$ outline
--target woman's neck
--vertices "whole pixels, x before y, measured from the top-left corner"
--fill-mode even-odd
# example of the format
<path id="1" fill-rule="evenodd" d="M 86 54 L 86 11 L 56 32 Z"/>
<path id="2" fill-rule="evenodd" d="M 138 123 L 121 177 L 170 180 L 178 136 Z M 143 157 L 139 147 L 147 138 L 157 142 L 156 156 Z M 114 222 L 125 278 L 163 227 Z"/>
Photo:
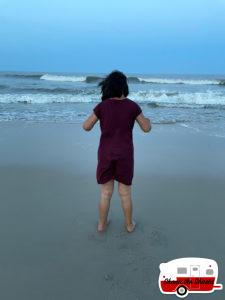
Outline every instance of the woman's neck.
<path id="1" fill-rule="evenodd" d="M 127 98 L 123 95 L 120 97 L 113 97 L 110 99 L 121 100 L 125 99 Z"/>

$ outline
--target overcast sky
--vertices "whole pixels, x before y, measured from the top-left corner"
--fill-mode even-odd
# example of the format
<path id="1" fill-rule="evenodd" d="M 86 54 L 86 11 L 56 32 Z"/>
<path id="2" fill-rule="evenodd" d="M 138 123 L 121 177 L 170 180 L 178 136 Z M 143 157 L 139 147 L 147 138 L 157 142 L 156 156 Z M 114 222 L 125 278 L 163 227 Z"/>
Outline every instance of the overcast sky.
<path id="1" fill-rule="evenodd" d="M 129 0 L 60 0 L 31 0 L 0 0 L 0 70 L 5 71 L 9 70 L 22 71 L 89 72 L 107 72 L 117 68 L 129 73 L 170 73 L 225 74 L 225 0 L 141 0 L 135 1 Z"/>

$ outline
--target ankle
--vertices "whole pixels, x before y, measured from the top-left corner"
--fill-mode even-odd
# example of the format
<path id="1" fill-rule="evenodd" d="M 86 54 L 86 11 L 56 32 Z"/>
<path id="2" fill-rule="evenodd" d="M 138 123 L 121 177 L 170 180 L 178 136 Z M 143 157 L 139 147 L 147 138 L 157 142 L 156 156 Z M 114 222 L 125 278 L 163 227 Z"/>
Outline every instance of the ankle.
<path id="1" fill-rule="evenodd" d="M 128 226 L 132 226 L 133 224 L 133 222 L 131 221 L 127 222 L 125 222 L 125 224 L 128 228 Z"/>
<path id="2" fill-rule="evenodd" d="M 107 219 L 103 220 L 99 220 L 98 223 L 100 225 L 105 225 L 107 223 Z"/>

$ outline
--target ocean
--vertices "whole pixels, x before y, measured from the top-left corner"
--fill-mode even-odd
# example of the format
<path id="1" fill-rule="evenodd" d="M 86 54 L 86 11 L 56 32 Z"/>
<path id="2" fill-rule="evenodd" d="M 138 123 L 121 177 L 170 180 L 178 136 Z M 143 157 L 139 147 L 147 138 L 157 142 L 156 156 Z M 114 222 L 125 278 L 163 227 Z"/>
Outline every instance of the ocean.
<path id="1" fill-rule="evenodd" d="M 176 124 L 198 131 L 204 131 L 222 138 L 225 138 L 225 76 L 211 75 L 168 75 L 126 74 L 128 78 L 130 93 L 128 97 L 140 104 L 143 110 L 144 114 L 150 118 L 153 124 L 161 124 L 165 126 Z M 91 112 L 94 106 L 100 101 L 100 89 L 97 83 L 103 78 L 105 74 L 84 73 L 46 73 L 0 72 L 0 122 L 22 120 L 29 122 L 58 122 L 81 123 Z"/>

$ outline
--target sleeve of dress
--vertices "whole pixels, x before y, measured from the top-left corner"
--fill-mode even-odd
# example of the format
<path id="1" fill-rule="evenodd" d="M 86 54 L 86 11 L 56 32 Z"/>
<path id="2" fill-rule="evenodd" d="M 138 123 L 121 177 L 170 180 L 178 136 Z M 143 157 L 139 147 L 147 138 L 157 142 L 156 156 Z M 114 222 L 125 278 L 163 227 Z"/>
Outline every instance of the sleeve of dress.
<path id="1" fill-rule="evenodd" d="M 135 120 L 137 116 L 141 113 L 142 113 L 142 110 L 140 106 L 136 103 L 135 104 L 135 113 L 134 114 Z"/>
<path id="2" fill-rule="evenodd" d="M 101 102 L 99 103 L 95 106 L 93 110 L 98 119 L 100 119 L 101 115 Z"/>

